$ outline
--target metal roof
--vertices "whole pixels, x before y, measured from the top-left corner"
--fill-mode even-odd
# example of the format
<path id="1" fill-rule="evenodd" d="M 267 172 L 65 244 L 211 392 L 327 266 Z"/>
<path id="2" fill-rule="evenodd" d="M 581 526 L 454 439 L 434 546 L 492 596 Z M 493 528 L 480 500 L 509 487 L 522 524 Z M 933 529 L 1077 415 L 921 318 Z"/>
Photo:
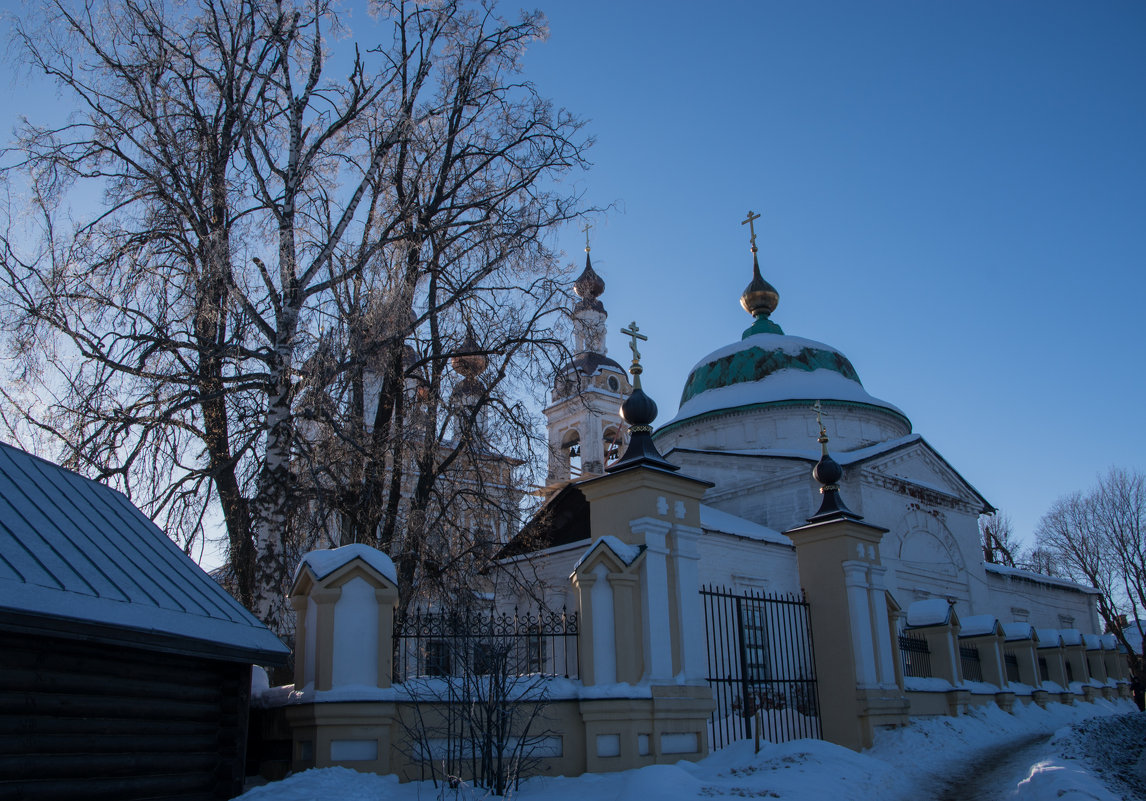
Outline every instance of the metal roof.
<path id="1" fill-rule="evenodd" d="M 0 627 L 44 632 L 227 660 L 271 664 L 283 663 L 290 651 L 277 637 L 219 586 L 121 492 L 0 442 L 0 611 Z"/>

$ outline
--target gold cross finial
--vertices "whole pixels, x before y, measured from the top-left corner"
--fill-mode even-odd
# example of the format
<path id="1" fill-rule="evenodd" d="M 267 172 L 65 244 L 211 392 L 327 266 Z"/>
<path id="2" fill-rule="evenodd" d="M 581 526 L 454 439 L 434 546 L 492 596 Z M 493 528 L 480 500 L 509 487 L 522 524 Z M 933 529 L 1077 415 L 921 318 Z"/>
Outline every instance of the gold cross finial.
<path id="1" fill-rule="evenodd" d="M 647 341 L 648 337 L 640 333 L 637 323 L 633 320 L 628 328 L 622 328 L 620 332 L 623 334 L 631 337 L 630 347 L 633 353 L 633 364 L 639 364 L 640 356 L 637 346 L 637 340 Z"/>
<path id="2" fill-rule="evenodd" d="M 586 253 L 590 252 L 589 235 L 589 231 L 592 226 L 592 224 L 587 221 L 582 230 L 585 234 L 586 241 L 585 248 Z"/>
<path id="3" fill-rule="evenodd" d="M 820 430 L 818 440 L 822 446 L 822 450 L 825 455 L 827 454 L 827 445 L 828 439 L 826 435 L 826 430 L 823 424 L 822 417 L 829 416 L 829 413 L 824 409 L 820 400 L 818 400 L 812 405 L 811 409 L 815 412 L 817 424 Z"/>
<path id="4" fill-rule="evenodd" d="M 751 252 L 755 253 L 757 251 L 756 240 L 756 236 L 754 230 L 754 221 L 760 217 L 760 214 L 754 214 L 750 209 L 747 214 L 747 218 L 740 224 L 748 224 L 750 228 L 750 246 Z"/>

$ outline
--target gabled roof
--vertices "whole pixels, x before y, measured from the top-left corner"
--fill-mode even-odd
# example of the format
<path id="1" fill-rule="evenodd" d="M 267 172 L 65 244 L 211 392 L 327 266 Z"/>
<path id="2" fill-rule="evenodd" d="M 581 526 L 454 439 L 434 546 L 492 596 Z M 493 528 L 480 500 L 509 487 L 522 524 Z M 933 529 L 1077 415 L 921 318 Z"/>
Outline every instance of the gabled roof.
<path id="1" fill-rule="evenodd" d="M 932 446 L 919 434 L 913 433 L 908 435 L 851 451 L 832 451 L 832 459 L 845 468 L 868 463 L 911 448 L 920 448 L 937 460 L 956 482 L 964 487 L 983 507 L 985 511 L 995 511 L 990 503 Z M 813 465 L 821 456 L 819 448 L 797 449 L 765 448 L 733 450 L 703 449 L 686 447 L 673 447 L 668 450 L 666 457 L 676 452 L 738 457 L 751 459 L 756 458 L 780 459 L 806 462 Z"/>
<path id="2" fill-rule="evenodd" d="M 498 559 L 510 558 L 584 540 L 591 539 L 589 505 L 582 491 L 574 484 L 568 484 L 548 499 L 519 532 L 496 554 Z"/>
<path id="3" fill-rule="evenodd" d="M 263 664 L 283 664 L 290 650 L 177 547 L 174 542 L 120 492 L 0 442 L 0 627 L 82 638 L 154 650 Z"/>

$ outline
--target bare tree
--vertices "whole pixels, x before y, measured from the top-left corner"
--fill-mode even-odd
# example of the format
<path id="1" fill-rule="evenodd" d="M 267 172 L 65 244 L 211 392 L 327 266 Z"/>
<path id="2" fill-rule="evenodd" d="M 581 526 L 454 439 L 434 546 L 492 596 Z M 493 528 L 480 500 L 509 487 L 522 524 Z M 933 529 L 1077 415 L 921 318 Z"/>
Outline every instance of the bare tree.
<path id="1" fill-rule="evenodd" d="M 554 190 L 553 176 L 584 165 L 581 122 L 546 102 L 518 73 L 523 47 L 544 35 L 544 20 L 534 13 L 506 22 L 485 6 L 382 2 L 374 5 L 387 39 L 363 50 L 339 40 L 340 58 L 330 56 L 331 33 L 346 34 L 328 1 L 212 0 L 172 6 L 141 0 L 52 0 L 40 16 L 18 23 L 15 34 L 31 68 L 52 77 L 76 110 L 64 125 L 24 124 L 2 167 L 10 198 L 0 242 L 0 307 L 13 366 L 1 411 L 10 436 L 57 450 L 68 465 L 117 485 L 160 520 L 189 549 L 216 510 L 224 520 L 236 595 L 278 631 L 285 628 L 284 588 L 296 555 L 317 540 L 374 542 L 395 555 L 406 596 L 424 572 L 426 545 L 440 520 L 458 520 L 447 475 L 491 449 L 475 432 L 492 416 L 492 427 L 528 429 L 519 380 L 549 365 L 561 340 L 556 266 L 545 233 L 576 214 L 577 197 Z M 467 355 L 487 361 L 472 377 L 450 368 Z M 454 404 L 454 389 L 471 380 Z"/>
<path id="2" fill-rule="evenodd" d="M 1073 580 L 1092 585 L 1099 590 L 1098 610 L 1107 630 L 1114 634 L 1128 651 L 1132 672 L 1142 679 L 1143 657 L 1141 650 L 1131 645 L 1123 629 L 1128 625 L 1137 626 L 1140 639 L 1145 621 L 1141 620 L 1146 607 L 1146 475 L 1138 471 L 1113 468 L 1087 493 L 1075 493 L 1058 500 L 1041 520 L 1036 533 L 1040 546 L 1051 552 L 1062 573 Z"/>
<path id="3" fill-rule="evenodd" d="M 1005 512 L 996 511 L 988 515 L 981 515 L 978 520 L 984 556 L 984 560 L 989 563 L 1000 564 L 1010 567 L 1016 567 L 1016 558 L 1019 554 L 1021 546 L 1016 537 L 1010 517 Z"/>

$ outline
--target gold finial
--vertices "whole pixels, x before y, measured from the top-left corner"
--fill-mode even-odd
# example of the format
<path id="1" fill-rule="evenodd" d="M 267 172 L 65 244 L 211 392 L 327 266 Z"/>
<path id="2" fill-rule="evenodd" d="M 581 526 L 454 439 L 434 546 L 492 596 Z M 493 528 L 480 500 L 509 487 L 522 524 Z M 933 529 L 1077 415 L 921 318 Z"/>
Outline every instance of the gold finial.
<path id="1" fill-rule="evenodd" d="M 829 413 L 824 409 L 820 400 L 817 400 L 811 408 L 815 413 L 817 424 L 820 430 L 817 440 L 822 445 L 822 454 L 826 456 L 828 452 L 827 447 L 828 439 L 822 417 L 829 416 Z"/>
<path id="2" fill-rule="evenodd" d="M 585 234 L 586 241 L 585 248 L 585 252 L 588 253 L 590 252 L 590 248 L 589 231 L 592 226 L 592 224 L 587 221 L 582 230 Z"/>
<path id="3" fill-rule="evenodd" d="M 629 371 L 634 378 L 634 388 L 640 388 L 640 375 L 643 370 L 640 364 L 640 360 L 641 356 L 637 346 L 637 340 L 647 341 L 648 337 L 640 332 L 637 324 L 634 320 L 627 328 L 622 328 L 619 332 L 631 338 L 629 345 L 633 353 L 633 357 L 632 364 Z"/>
<path id="4" fill-rule="evenodd" d="M 754 214 L 750 209 L 747 214 L 747 218 L 740 224 L 748 224 L 750 228 L 750 249 L 752 253 L 757 253 L 756 238 L 754 230 L 754 221 L 760 217 L 760 214 Z"/>

